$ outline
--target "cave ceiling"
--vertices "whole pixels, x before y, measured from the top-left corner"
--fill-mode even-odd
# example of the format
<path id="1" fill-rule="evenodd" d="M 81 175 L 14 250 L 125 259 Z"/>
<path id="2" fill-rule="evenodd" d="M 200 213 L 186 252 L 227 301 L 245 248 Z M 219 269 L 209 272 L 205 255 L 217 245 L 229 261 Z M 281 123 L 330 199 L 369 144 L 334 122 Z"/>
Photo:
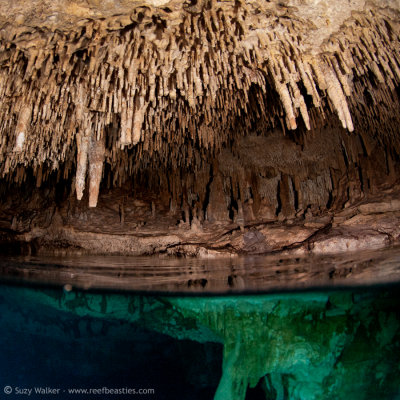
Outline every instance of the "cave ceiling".
<path id="1" fill-rule="evenodd" d="M 388 140 L 397 141 L 398 128 L 392 117 L 395 92 L 400 80 L 399 3 L 394 0 L 318 1 L 314 0 L 266 1 L 234 1 L 194 0 L 190 2 L 157 0 L 141 2 L 125 0 L 48 1 L 42 0 L 10 0 L 0 2 L 0 175 L 9 180 L 23 183 L 26 169 L 30 168 L 39 185 L 52 171 L 60 169 L 64 177 L 74 177 L 77 198 L 82 198 L 88 176 L 90 191 L 89 204 L 95 207 L 105 163 L 114 171 L 113 179 L 117 183 L 150 163 L 165 163 L 175 168 L 185 164 L 200 169 L 204 154 L 214 154 L 231 142 L 236 135 L 245 135 L 250 132 L 270 132 L 278 127 L 284 131 L 299 131 L 309 135 L 334 114 L 337 124 L 350 134 L 355 130 L 382 130 L 381 135 Z"/>

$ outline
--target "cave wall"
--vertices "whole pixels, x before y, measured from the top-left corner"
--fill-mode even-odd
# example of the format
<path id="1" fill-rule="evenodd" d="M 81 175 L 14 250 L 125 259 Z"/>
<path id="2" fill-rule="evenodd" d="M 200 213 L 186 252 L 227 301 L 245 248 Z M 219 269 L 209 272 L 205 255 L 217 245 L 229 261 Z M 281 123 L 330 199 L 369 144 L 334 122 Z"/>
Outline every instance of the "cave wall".
<path id="1" fill-rule="evenodd" d="M 282 250 L 312 238 L 318 231 L 333 226 L 335 221 L 352 217 L 360 210 L 361 204 L 375 201 L 368 212 L 376 220 L 381 215 L 385 217 L 370 231 L 371 224 L 362 219 L 357 222 L 371 238 L 363 242 L 363 230 L 357 229 L 348 232 L 336 231 L 336 236 L 349 236 L 360 241 L 362 248 L 388 245 L 400 237 L 398 226 L 400 204 L 392 203 L 398 195 L 397 189 L 399 168 L 396 150 L 383 144 L 379 138 L 359 134 L 357 130 L 351 133 L 337 126 L 337 117 L 331 116 L 321 128 L 311 133 L 287 132 L 277 129 L 267 134 L 258 132 L 236 137 L 232 144 L 214 155 L 200 156 L 198 150 L 193 152 L 201 161 L 201 167 L 193 168 L 189 165 L 174 167 L 158 159 L 158 164 L 142 168 L 120 183 L 114 179 L 117 175 L 106 165 L 96 208 L 90 207 L 89 191 L 85 191 L 80 201 L 75 196 L 74 179 L 61 177 L 60 170 L 53 171 L 48 180 L 39 184 L 32 170 L 28 172 L 23 186 L 3 181 L 0 187 L 1 200 L 0 215 L 0 251 L 10 249 L 19 252 L 84 253 L 151 254 L 158 253 L 199 255 L 199 249 L 212 247 L 217 251 L 261 253 Z M 342 248 L 340 244 L 326 249 L 332 251 Z M 335 216 L 342 212 L 347 213 L 345 218 Z M 346 242 L 344 248 L 355 246 Z M 375 214 L 380 208 L 383 214 Z M 311 246 L 303 242 L 307 249 Z"/>
<path id="2" fill-rule="evenodd" d="M 325 2 L 222 2 L 211 0 L 184 2 L 71 2 L 48 2 L 37 0 L 24 6 L 19 1 L 0 6 L 0 223 L 3 238 L 11 237 L 30 242 L 50 235 L 63 246 L 71 246 L 71 239 L 65 237 L 65 229 L 120 233 L 135 232 L 168 236 L 169 232 L 199 235 L 207 229 L 244 230 L 258 224 L 308 219 L 339 212 L 391 189 L 390 196 L 395 196 L 399 164 L 400 34 L 398 5 L 393 1 L 353 2 L 338 1 L 334 9 Z"/>

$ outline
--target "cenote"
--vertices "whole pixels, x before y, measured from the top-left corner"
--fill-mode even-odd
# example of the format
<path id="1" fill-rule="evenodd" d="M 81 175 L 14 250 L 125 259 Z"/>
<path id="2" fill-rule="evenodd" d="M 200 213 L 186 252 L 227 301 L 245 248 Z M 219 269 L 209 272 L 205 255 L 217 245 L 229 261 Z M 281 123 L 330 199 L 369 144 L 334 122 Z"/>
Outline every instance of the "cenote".
<path id="1" fill-rule="evenodd" d="M 217 400 L 234 399 L 400 399 L 400 285 L 395 283 L 399 268 L 399 250 L 395 248 L 383 251 L 315 259 L 272 258 L 264 257 L 215 260 L 178 259 L 137 258 L 115 258 L 115 266 L 109 268 L 112 257 L 103 260 L 87 257 L 80 267 L 74 259 L 26 257 L 4 258 L 1 263 L 2 283 L 0 287 L 1 361 L 1 386 L 13 390 L 6 398 L 23 398 L 22 389 L 32 389 L 31 398 L 96 398 L 213 399 Z M 141 390 L 141 394 L 110 394 L 110 390 Z M 375 269 L 387 272 L 375 275 L 375 285 L 367 278 Z M 34 393 L 45 388 L 57 391 L 57 395 Z M 130 282 L 135 291 L 123 286 L 122 282 Z M 80 389 L 97 391 L 87 394 L 79 393 Z M 148 284 L 148 274 L 152 277 L 153 286 Z M 106 277 L 110 287 L 103 287 Z"/>
<path id="2" fill-rule="evenodd" d="M 186 400 L 330 400 L 400 400 L 400 1 L 392 0 L 0 0 L 0 399 L 109 399 L 140 398 Z"/>

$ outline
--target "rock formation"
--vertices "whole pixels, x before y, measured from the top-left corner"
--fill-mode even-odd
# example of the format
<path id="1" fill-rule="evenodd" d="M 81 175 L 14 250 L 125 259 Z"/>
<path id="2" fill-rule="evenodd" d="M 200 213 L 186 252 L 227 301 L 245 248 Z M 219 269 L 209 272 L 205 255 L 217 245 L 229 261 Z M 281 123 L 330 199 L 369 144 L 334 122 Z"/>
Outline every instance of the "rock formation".
<path id="1" fill-rule="evenodd" d="M 2 242 L 35 243 L 35 249 L 80 248 L 84 251 L 139 254 L 181 249 L 186 254 L 192 244 L 194 253 L 240 228 L 240 246 L 233 237 L 225 241 L 231 251 L 276 251 L 306 240 L 322 228 L 332 228 L 334 215 L 351 206 L 353 211 L 372 201 L 388 204 L 398 195 L 400 100 L 400 8 L 396 1 L 386 0 L 339 2 L 287 0 L 282 2 L 250 0 L 236 1 L 194 0 L 188 2 L 157 0 L 137 1 L 56 0 L 8 1 L 0 5 L 0 225 Z M 363 230 L 362 237 L 371 234 L 380 246 L 398 239 L 399 208 L 390 211 L 391 227 Z M 271 235 L 264 232 L 272 224 L 300 231 L 290 240 L 278 245 L 263 244 Z M 255 229 L 259 244 L 248 246 L 245 242 Z M 348 237 L 357 234 L 346 229 Z"/>
<path id="2" fill-rule="evenodd" d="M 4 373 L 11 383 L 17 374 L 28 380 L 32 376 L 40 378 L 46 370 L 49 382 L 56 381 L 55 376 L 61 376 L 60 388 L 67 384 L 74 385 L 82 374 L 83 386 L 88 382 L 97 382 L 99 376 L 108 382 L 114 382 L 115 376 L 124 375 L 123 385 L 142 387 L 143 382 L 149 382 L 148 387 L 156 388 L 154 397 L 172 393 L 175 398 L 239 400 L 256 398 L 267 399 L 363 400 L 368 398 L 395 399 L 399 390 L 400 324 L 398 314 L 400 303 L 398 286 L 379 290 L 349 290 L 337 292 L 303 292 L 253 296 L 181 297 L 144 296 L 116 293 L 18 287 L 2 285 L 0 289 L 0 319 L 4 328 L 0 333 L 3 357 L 9 366 Z M 15 359 L 20 343 L 35 343 L 29 347 L 17 358 L 27 362 L 17 364 Z M 203 358 L 198 350 L 199 342 L 210 350 Z M 186 366 L 171 376 L 169 371 L 181 363 Z M 181 393 L 189 381 L 192 385 L 190 392 Z M 204 386 L 212 387 L 210 393 L 204 394 Z M 23 369 L 21 365 L 33 365 L 37 368 Z M 83 355 L 90 354 L 83 362 L 77 362 Z M 176 342 L 165 342 L 168 336 L 174 338 Z M 142 379 L 142 368 L 148 373 Z M 124 372 L 131 370 L 127 378 Z"/>

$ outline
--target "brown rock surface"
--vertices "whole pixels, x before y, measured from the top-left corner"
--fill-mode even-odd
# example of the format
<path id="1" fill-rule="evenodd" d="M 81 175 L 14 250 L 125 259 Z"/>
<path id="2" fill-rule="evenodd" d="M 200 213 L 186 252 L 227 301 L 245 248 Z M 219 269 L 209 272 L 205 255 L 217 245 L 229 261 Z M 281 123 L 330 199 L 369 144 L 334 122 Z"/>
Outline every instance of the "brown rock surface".
<path id="1" fill-rule="evenodd" d="M 166 253 L 216 256 L 217 252 L 340 251 L 382 246 L 398 240 L 399 202 L 398 198 L 400 102 L 400 6 L 395 0 L 335 0 L 236 1 L 199 0 L 195 1 L 67 0 L 0 1 L 0 241 L 6 248 L 14 245 L 38 251 L 140 254 Z"/>

